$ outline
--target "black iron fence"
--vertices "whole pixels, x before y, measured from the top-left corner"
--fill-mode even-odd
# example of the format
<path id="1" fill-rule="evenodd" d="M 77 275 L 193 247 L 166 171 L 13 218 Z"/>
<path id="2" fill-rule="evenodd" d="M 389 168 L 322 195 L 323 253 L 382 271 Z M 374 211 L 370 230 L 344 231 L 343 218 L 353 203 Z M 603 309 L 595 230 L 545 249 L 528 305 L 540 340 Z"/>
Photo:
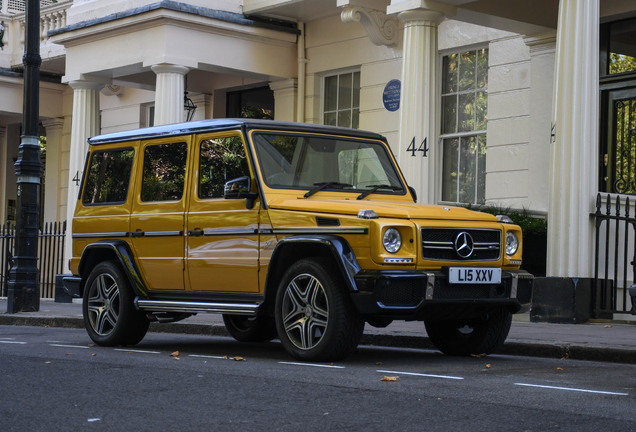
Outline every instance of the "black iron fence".
<path id="1" fill-rule="evenodd" d="M 38 236 L 38 266 L 40 273 L 39 281 L 41 298 L 54 298 L 55 294 L 55 275 L 63 273 L 64 267 L 63 263 L 64 251 L 64 240 L 66 229 L 66 222 L 52 222 L 45 223 Z M 0 288 L 2 295 L 6 297 L 8 292 L 9 273 L 13 262 L 12 258 L 14 253 L 15 233 L 15 225 L 8 221 L 6 224 L 0 226 Z"/>
<path id="2" fill-rule="evenodd" d="M 591 315 L 595 318 L 613 318 L 613 314 L 619 313 L 636 314 L 632 307 L 628 289 L 636 280 L 636 269 L 634 265 L 636 258 L 635 246 L 636 242 L 636 209 L 631 207 L 635 202 L 634 198 L 630 201 L 629 197 L 621 198 L 620 194 L 613 197 L 608 194 L 604 198 L 598 193 L 596 203 L 596 212 L 591 215 L 595 218 L 595 261 L 592 299 L 593 310 Z"/>

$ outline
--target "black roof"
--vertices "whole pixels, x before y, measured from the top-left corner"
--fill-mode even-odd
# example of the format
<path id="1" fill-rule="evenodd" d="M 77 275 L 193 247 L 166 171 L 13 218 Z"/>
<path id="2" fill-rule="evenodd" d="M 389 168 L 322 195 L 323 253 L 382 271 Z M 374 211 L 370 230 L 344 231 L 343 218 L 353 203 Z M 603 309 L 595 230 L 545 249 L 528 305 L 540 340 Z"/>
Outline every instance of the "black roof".
<path id="1" fill-rule="evenodd" d="M 187 135 L 195 133 L 201 133 L 243 128 L 250 129 L 263 129 L 310 133 L 331 134 L 361 138 L 385 140 L 382 135 L 366 131 L 347 128 L 300 123 L 253 119 L 214 119 L 172 124 L 99 135 L 88 139 L 88 144 L 95 145 L 152 138 Z"/>

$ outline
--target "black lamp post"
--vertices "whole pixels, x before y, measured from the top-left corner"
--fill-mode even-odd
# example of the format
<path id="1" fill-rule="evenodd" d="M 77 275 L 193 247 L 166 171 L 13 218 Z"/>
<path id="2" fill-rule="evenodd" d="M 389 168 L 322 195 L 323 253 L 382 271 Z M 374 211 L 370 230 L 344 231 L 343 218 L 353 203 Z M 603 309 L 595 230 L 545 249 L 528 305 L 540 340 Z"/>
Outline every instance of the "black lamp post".
<path id="1" fill-rule="evenodd" d="M 41 65 L 39 24 L 40 20 L 40 0 L 27 0 L 25 18 L 25 52 L 23 57 L 24 77 L 22 136 L 15 168 L 17 180 L 17 208 L 14 265 L 11 270 L 8 292 L 7 313 L 39 311 L 40 302 L 39 281 L 39 270 L 37 264 L 37 255 L 40 203 L 41 177 L 42 165 L 40 159 L 39 128 L 39 70 Z"/>

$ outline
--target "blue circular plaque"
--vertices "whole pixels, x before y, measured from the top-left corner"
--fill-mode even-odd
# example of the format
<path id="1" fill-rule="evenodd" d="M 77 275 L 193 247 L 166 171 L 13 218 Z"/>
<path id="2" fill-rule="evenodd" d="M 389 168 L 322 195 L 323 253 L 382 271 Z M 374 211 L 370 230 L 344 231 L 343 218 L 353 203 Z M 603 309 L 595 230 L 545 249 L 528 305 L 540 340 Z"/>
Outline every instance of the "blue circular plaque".
<path id="1" fill-rule="evenodd" d="M 395 79 L 388 82 L 385 87 L 383 93 L 383 103 L 385 108 L 389 111 L 393 112 L 398 110 L 400 106 L 401 83 L 400 80 Z"/>

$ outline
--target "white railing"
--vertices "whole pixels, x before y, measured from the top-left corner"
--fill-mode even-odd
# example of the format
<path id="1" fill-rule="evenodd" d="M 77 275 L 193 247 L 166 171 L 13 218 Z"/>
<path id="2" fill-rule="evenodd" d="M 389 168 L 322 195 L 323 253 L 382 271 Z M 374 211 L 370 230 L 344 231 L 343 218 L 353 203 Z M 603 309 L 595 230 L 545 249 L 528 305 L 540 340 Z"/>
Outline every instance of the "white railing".
<path id="1" fill-rule="evenodd" d="M 11 67 L 21 64 L 24 50 L 25 26 L 24 0 L 1 0 L 3 5 L 0 14 L 0 22 L 4 22 L 4 34 L 2 40 L 4 54 L 9 55 L 10 64 L 4 64 L 0 55 L 0 67 Z M 48 35 L 49 31 L 56 30 L 66 26 L 67 10 L 73 5 L 73 0 L 41 0 L 40 19 L 40 26 L 41 54 L 43 61 L 48 58 L 57 57 L 65 53 L 64 47 L 52 44 Z"/>

